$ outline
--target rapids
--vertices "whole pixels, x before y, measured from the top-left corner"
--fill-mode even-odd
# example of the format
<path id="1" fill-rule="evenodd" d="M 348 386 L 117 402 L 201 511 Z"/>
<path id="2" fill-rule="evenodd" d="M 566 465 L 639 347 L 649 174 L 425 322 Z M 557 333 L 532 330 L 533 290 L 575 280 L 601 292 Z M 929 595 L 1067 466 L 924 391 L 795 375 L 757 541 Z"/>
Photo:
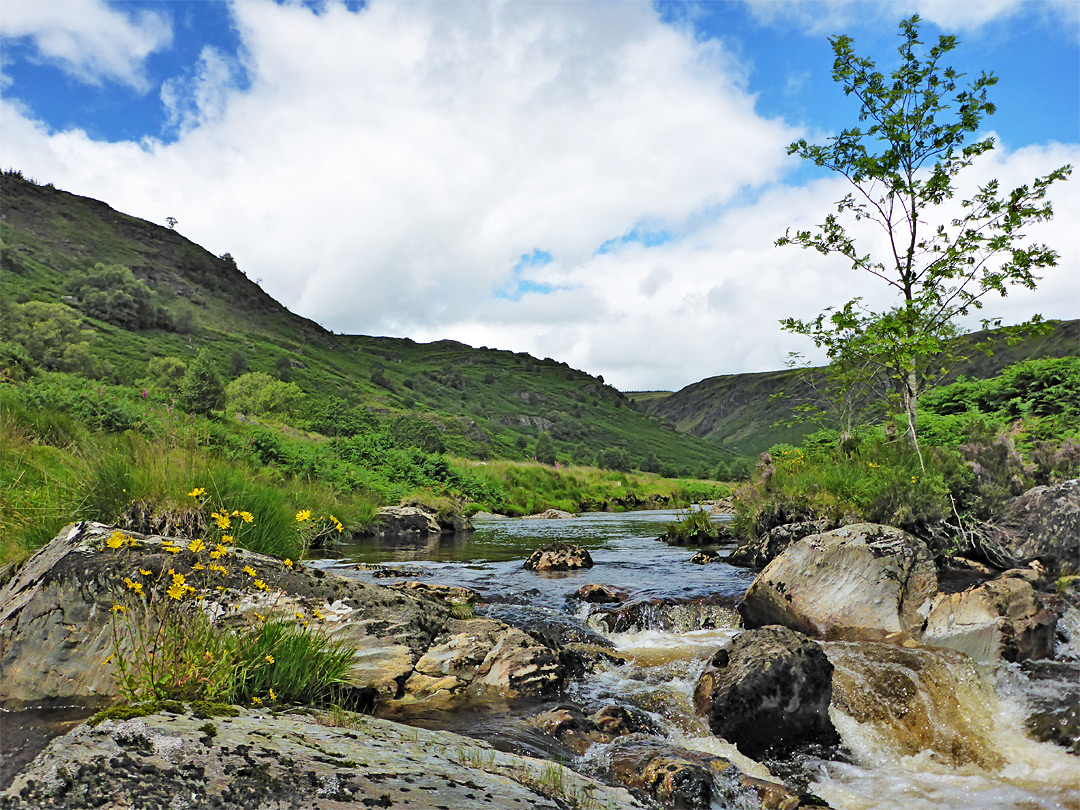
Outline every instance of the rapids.
<path id="1" fill-rule="evenodd" d="M 409 578 L 442 585 L 460 585 L 476 590 L 495 616 L 525 626 L 546 616 L 579 623 L 584 631 L 604 634 L 623 659 L 572 683 L 556 702 L 466 708 L 458 712 L 395 718 L 481 737 L 502 748 L 555 758 L 586 771 L 602 772 L 607 745 L 595 745 L 581 758 L 536 731 L 528 718 L 557 704 L 571 704 L 590 712 L 612 702 L 634 705 L 650 713 L 671 744 L 727 758 L 752 777 L 794 779 L 839 810 L 1080 810 L 1080 759 L 1057 745 L 1033 741 L 1025 732 L 1025 720 L 1040 689 L 1047 691 L 1017 665 L 986 666 L 953 651 L 835 642 L 822 645 L 835 668 L 832 719 L 844 742 L 837 761 L 806 756 L 795 762 L 755 763 L 712 734 L 693 708 L 692 691 L 709 655 L 739 633 L 735 613 L 715 600 L 740 596 L 753 579 L 753 573 L 721 563 L 691 565 L 692 550 L 670 547 L 654 539 L 677 513 L 661 511 L 617 514 L 591 514 L 565 520 L 505 519 L 479 521 L 475 534 L 437 541 L 397 543 L 382 539 L 338 549 L 336 557 L 317 563 L 343 574 L 386 583 L 369 571 L 355 571 L 356 563 L 407 567 Z M 531 551 L 556 539 L 586 545 L 597 565 L 589 570 L 542 576 L 521 568 Z M 627 628 L 615 633 L 602 618 L 613 606 L 581 604 L 571 596 L 581 585 L 594 582 L 622 589 L 644 605 Z"/>

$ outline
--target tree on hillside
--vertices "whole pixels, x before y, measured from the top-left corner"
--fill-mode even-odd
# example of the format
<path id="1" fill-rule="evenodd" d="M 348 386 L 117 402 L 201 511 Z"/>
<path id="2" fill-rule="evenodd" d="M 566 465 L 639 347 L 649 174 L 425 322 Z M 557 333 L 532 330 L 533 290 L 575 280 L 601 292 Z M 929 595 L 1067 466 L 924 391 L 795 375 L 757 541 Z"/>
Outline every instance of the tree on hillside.
<path id="1" fill-rule="evenodd" d="M 223 409 L 225 402 L 225 390 L 220 376 L 208 351 L 204 349 L 200 352 L 189 366 L 180 387 L 179 405 L 190 413 L 209 415 L 211 411 Z"/>
<path id="2" fill-rule="evenodd" d="M 536 442 L 534 453 L 536 460 L 543 464 L 552 465 L 556 464 L 556 449 L 551 436 L 545 432 L 540 434 Z"/>
<path id="3" fill-rule="evenodd" d="M 920 40 L 918 15 L 901 22 L 900 64 L 887 79 L 873 62 L 854 53 L 850 36 L 831 38 L 834 54 L 833 79 L 858 100 L 860 126 L 844 130 L 823 146 L 794 141 L 788 151 L 847 177 L 852 189 L 816 230 L 788 231 L 776 245 L 793 244 L 846 258 L 853 268 L 876 276 L 892 288 L 900 301 L 889 309 L 874 312 L 857 297 L 808 321 L 792 318 L 780 321 L 786 330 L 808 336 L 825 349 L 841 386 L 864 385 L 873 380 L 886 382 L 889 398 L 906 417 L 908 441 L 919 452 L 916 409 L 920 394 L 957 359 L 953 340 L 961 331 L 955 319 L 981 308 L 991 292 L 1004 297 L 1012 285 L 1035 288 L 1038 270 L 1056 265 L 1057 253 L 1045 245 L 1028 241 L 1023 227 L 1053 217 L 1047 194 L 1051 184 L 1070 175 L 1071 165 L 1007 192 L 993 179 L 959 202 L 954 201 L 958 174 L 995 146 L 992 137 L 965 144 L 995 108 L 986 95 L 998 78 L 984 73 L 964 88 L 961 75 L 941 61 L 958 44 L 954 36 L 943 36 L 928 50 Z M 884 232 L 886 247 L 882 253 L 860 249 L 842 222 L 872 222 Z M 1001 325 L 999 320 L 985 319 L 984 327 Z"/>
<path id="4" fill-rule="evenodd" d="M 89 348 L 89 338 L 92 333 L 86 328 L 83 320 L 76 311 L 63 304 L 36 301 L 6 307 L 0 319 L 0 338 L 22 348 L 34 362 L 49 370 L 59 370 L 88 375 L 93 374 L 96 365 Z"/>

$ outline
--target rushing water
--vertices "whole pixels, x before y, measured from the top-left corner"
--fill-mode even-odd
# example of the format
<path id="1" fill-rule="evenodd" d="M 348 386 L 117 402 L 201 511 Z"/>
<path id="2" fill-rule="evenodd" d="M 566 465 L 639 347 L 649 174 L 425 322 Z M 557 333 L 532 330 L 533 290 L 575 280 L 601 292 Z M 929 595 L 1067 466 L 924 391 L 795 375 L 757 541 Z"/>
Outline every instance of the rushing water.
<path id="1" fill-rule="evenodd" d="M 768 779 L 769 769 L 742 756 L 733 746 L 713 736 L 691 705 L 694 686 L 709 655 L 739 632 L 731 615 L 709 607 L 707 597 L 739 597 L 753 579 L 751 572 L 723 564 L 690 565 L 691 550 L 670 547 L 655 539 L 677 513 L 663 511 L 615 514 L 591 514 L 564 520 L 481 520 L 474 534 L 413 544 L 379 539 L 341 549 L 318 564 L 364 580 L 383 582 L 384 571 L 356 570 L 356 564 L 379 565 L 427 583 L 471 587 L 491 606 L 488 611 L 509 621 L 544 614 L 574 619 L 607 636 L 627 663 L 609 666 L 570 685 L 558 701 L 591 712 L 608 703 L 632 704 L 647 711 L 673 744 L 727 758 L 751 775 Z M 839 810 L 1080 810 L 1080 760 L 1060 747 L 1031 740 L 1023 728 L 1029 704 L 1040 688 L 1018 666 L 988 668 L 954 652 L 839 643 L 823 645 L 836 670 L 832 718 L 844 741 L 840 761 L 804 759 L 797 766 L 811 789 Z M 399 719 L 485 738 L 500 747 L 559 759 L 589 770 L 601 769 L 607 746 L 595 745 L 581 759 L 535 729 L 528 718 L 556 704 L 541 702 L 465 708 L 457 712 L 404 716 Z M 690 607 L 658 608 L 627 632 L 613 632 L 595 618 L 605 608 L 567 599 L 583 584 L 593 582 L 624 589 L 633 600 L 691 602 Z M 544 576 L 524 569 L 522 563 L 531 551 L 559 539 L 588 547 L 596 566 L 592 569 Z"/>

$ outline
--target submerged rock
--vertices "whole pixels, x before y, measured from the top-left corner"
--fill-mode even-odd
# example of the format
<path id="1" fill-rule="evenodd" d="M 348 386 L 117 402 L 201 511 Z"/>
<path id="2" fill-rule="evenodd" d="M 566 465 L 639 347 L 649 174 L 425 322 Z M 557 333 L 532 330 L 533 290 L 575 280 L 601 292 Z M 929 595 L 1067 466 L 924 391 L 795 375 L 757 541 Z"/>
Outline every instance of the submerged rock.
<path id="1" fill-rule="evenodd" d="M 933 559 L 924 542 L 894 527 L 862 523 L 802 538 L 774 560 L 755 578 L 739 608 L 747 628 L 777 623 L 816 637 L 877 640 L 889 637 L 920 636 L 937 587 L 936 571 Z"/>
<path id="2" fill-rule="evenodd" d="M 596 583 L 592 583 L 581 586 L 575 593 L 574 597 L 585 602 L 595 604 L 608 604 L 624 602 L 629 596 L 628 591 Z"/>
<path id="3" fill-rule="evenodd" d="M 576 514 L 557 509 L 552 508 L 537 514 L 527 516 L 522 519 L 539 519 L 552 520 L 567 519 L 577 517 Z"/>
<path id="4" fill-rule="evenodd" d="M 599 608 L 590 613 L 587 619 L 589 625 L 605 633 L 618 633 L 643 630 L 659 630 L 667 632 L 682 633 L 705 629 L 728 628 L 737 628 L 741 626 L 741 620 L 735 606 L 736 598 L 717 596 L 683 598 L 657 597 L 626 602 L 616 608 Z"/>
<path id="5" fill-rule="evenodd" d="M 524 567 L 529 570 L 542 571 L 565 571 L 586 568 L 592 568 L 594 564 L 588 550 L 578 545 L 559 542 L 555 542 L 535 551 L 525 560 Z"/>
<path id="6" fill-rule="evenodd" d="M 980 661 L 1017 660 L 1053 658 L 1057 615 L 1043 608 L 1032 585 L 1023 578 L 1004 577 L 971 587 L 959 593 L 943 594 L 936 599 L 930 612 L 922 639 L 923 643 L 959 650 Z"/>
<path id="7" fill-rule="evenodd" d="M 93 728 L 85 724 L 55 741 L 0 796 L 0 809 L 101 807 L 107 810 L 136 807 L 310 808 L 314 810 L 391 807 L 431 810 L 451 807 L 463 810 L 520 808 L 558 810 L 594 802 L 596 806 L 644 810 L 644 806 L 624 788 L 610 787 L 554 763 L 499 752 L 486 744 L 451 733 L 404 726 L 376 718 L 348 714 L 335 719 L 346 727 L 321 726 L 310 716 L 241 710 L 235 717 L 204 718 L 191 715 L 154 714 L 121 722 L 107 720 Z"/>
<path id="8" fill-rule="evenodd" d="M 619 737 L 634 734 L 644 734 L 659 735 L 659 730 L 649 715 L 640 709 L 616 705 L 609 705 L 589 716 L 572 707 L 562 707 L 545 712 L 535 717 L 533 722 L 547 733 L 557 738 L 578 754 L 582 754 L 594 744 L 611 742 Z"/>
<path id="9" fill-rule="evenodd" d="M 771 626 L 742 632 L 729 646 L 716 652 L 698 682 L 694 696 L 696 710 L 706 717 L 714 734 L 734 744 L 746 755 L 755 758 L 765 755 L 784 755 L 811 744 L 831 746 L 840 742 L 828 714 L 832 693 L 833 667 L 819 644 L 803 635 L 784 627 Z"/>

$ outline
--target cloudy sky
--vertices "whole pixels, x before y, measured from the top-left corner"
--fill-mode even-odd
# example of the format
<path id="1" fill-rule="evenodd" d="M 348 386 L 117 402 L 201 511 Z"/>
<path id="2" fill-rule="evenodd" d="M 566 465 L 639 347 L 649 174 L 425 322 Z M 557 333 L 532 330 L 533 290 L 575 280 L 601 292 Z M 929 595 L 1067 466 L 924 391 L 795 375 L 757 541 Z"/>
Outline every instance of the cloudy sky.
<path id="1" fill-rule="evenodd" d="M 841 260 L 772 245 L 786 229 L 819 223 L 846 190 L 842 183 L 787 156 L 784 147 L 799 136 L 820 142 L 856 122 L 857 107 L 831 80 L 830 34 L 849 33 L 858 51 L 893 69 L 899 19 L 917 11 L 924 19 L 924 40 L 947 32 L 962 40 L 949 62 L 972 76 L 985 69 L 1001 77 L 991 94 L 999 112 L 984 123 L 998 147 L 970 170 L 971 179 L 1019 186 L 1065 163 L 1080 163 L 1080 2 L 1050 0 L 745 0 L 703 3 L 593 2 L 367 2 L 3 0 L 0 15 L 0 164 L 160 224 L 175 216 L 178 231 L 217 254 L 230 252 L 244 271 L 289 308 L 338 332 L 455 340 L 564 360 L 625 390 L 677 388 L 713 374 L 779 369 L 790 351 L 814 352 L 806 340 L 781 332 L 778 318 L 807 317 L 856 295 L 883 306 L 891 300 L 882 283 L 854 272 Z M 1080 177 L 1054 188 L 1055 222 L 1029 230 L 1062 256 L 1037 289 L 990 302 L 984 313 L 1016 323 L 1037 312 L 1049 317 L 1080 317 Z"/>

